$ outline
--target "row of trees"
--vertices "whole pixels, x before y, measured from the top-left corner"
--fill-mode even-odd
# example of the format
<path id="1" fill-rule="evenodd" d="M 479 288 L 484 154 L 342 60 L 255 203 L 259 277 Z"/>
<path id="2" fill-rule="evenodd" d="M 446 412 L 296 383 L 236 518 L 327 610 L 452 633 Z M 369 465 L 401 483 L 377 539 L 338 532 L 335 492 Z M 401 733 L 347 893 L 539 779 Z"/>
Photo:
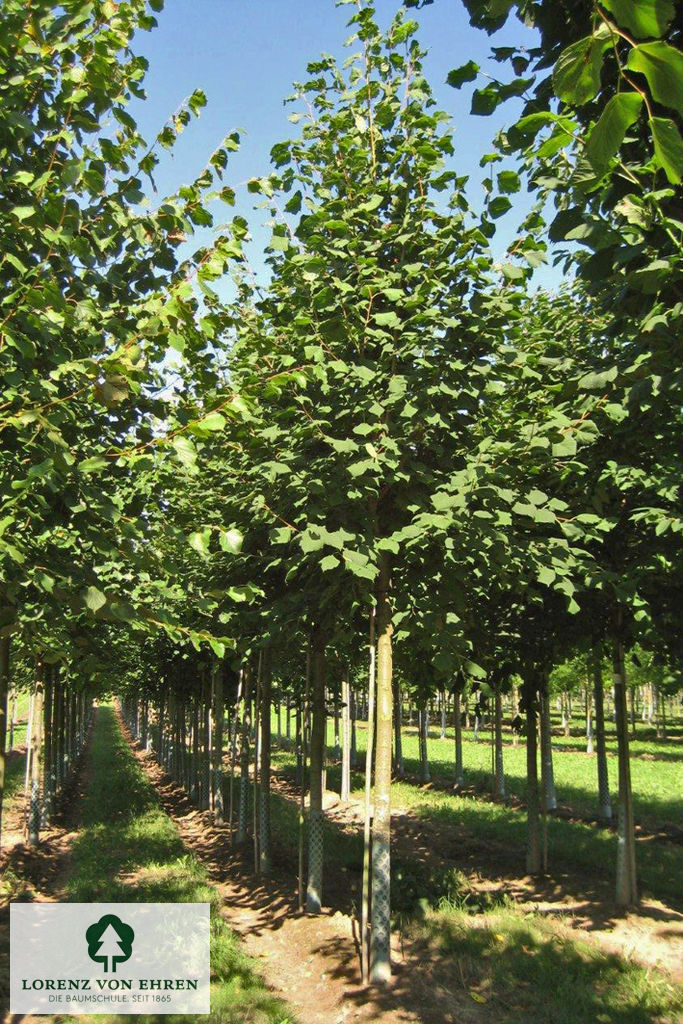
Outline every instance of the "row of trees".
<path id="1" fill-rule="evenodd" d="M 143 0 L 64 2 L 57 11 L 13 0 L 2 6 L 4 61 L 16 71 L 2 86 L 8 188 L 0 199 L 3 244 L 0 557 L 0 708 L 6 709 L 12 635 L 40 661 L 68 663 L 70 676 L 121 692 L 127 718 L 141 731 L 154 703 L 159 757 L 206 804 L 222 762 L 224 705 L 243 708 L 228 722 L 231 756 L 248 756 L 252 716 L 257 736 L 258 867 L 268 870 L 272 676 L 298 696 L 302 760 L 309 764 L 307 907 L 321 905 L 326 691 L 368 678 L 366 867 L 367 973 L 378 984 L 389 977 L 391 767 L 397 679 L 412 683 L 418 707 L 437 689 L 460 693 L 467 679 L 490 687 L 496 709 L 513 676 L 519 676 L 527 746 L 528 870 L 542 870 L 536 718 L 548 706 L 550 672 L 574 650 L 593 662 L 597 736 L 602 713 L 602 658 L 612 663 L 619 756 L 618 903 L 637 899 L 624 651 L 635 642 L 675 678 L 680 666 L 680 631 L 675 614 L 680 588 L 679 330 L 681 141 L 671 114 L 683 106 L 678 31 L 670 4 L 597 3 L 568 14 L 549 4 L 468 2 L 474 21 L 492 29 L 514 7 L 538 23 L 539 51 L 494 50 L 515 76 L 474 91 L 473 112 L 486 113 L 510 96 L 524 97 L 524 113 L 484 160 L 486 202 L 481 212 L 468 206 L 446 114 L 437 110 L 423 70 L 416 23 L 400 13 L 384 33 L 364 3 L 351 16 L 355 50 L 344 64 L 323 56 L 295 88 L 297 137 L 273 147 L 273 173 L 248 183 L 271 217 L 270 282 L 257 287 L 241 252 L 248 225 L 236 216 L 210 246 L 182 247 L 197 226 L 211 226 L 213 203 L 234 203 L 234 192 L 220 181 L 238 137 L 230 135 L 195 182 L 151 208 L 142 198 L 160 155 L 206 101 L 197 91 L 148 148 L 126 106 L 142 93 L 143 63 L 127 49 L 134 31 L 155 23 Z M 552 239 L 574 244 L 562 257 L 578 279 L 557 294 L 534 293 L 529 284 Z M 539 196 L 501 265 L 489 251 L 497 222 L 524 186 Z M 228 303 L 212 284 L 231 271 L 237 296 Z M 457 87 L 479 74 L 471 62 L 449 76 Z M 180 356 L 169 397 L 168 348 Z"/>

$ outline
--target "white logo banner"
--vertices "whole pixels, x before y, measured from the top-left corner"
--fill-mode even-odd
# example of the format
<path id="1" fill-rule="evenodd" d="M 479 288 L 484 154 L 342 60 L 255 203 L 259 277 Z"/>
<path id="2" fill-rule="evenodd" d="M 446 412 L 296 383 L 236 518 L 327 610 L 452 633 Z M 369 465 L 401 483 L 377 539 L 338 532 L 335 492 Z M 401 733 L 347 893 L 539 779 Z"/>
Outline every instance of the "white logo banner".
<path id="1" fill-rule="evenodd" d="M 15 1014 L 205 1014 L 210 1012 L 210 908 L 208 903 L 175 904 L 157 903 L 104 904 L 48 903 L 12 903 L 10 907 L 10 1013 Z"/>

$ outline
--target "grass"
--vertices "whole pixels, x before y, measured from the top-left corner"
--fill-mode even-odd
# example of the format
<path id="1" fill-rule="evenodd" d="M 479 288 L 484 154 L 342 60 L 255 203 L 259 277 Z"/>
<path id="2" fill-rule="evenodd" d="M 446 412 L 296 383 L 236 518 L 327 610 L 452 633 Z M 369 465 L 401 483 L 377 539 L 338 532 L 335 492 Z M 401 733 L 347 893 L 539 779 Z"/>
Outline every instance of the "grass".
<path id="1" fill-rule="evenodd" d="M 206 1019 L 213 1024 L 290 1024 L 294 1020 L 284 1003 L 269 992 L 220 915 L 220 897 L 208 882 L 204 866 L 185 849 L 170 818 L 163 812 L 153 789 L 131 753 L 121 733 L 111 707 L 100 708 L 92 742 L 92 772 L 82 806 L 82 828 L 73 847 L 72 871 L 67 890 L 69 900 L 79 902 L 209 902 L 211 906 L 211 1014 Z M 141 1015 L 134 1018 L 141 1023 L 191 1021 L 191 1015 Z M 92 1019 L 126 1022 L 128 1015 L 96 1015 Z"/>
<path id="2" fill-rule="evenodd" d="M 428 913 L 422 921 L 413 923 L 410 930 L 413 939 L 424 942 L 429 954 L 434 950 L 448 957 L 450 978 L 477 1003 L 486 1004 L 495 1024 L 595 1024 L 652 1024 L 656 1022 L 674 1022 L 683 1008 L 681 990 L 629 961 L 603 952 L 588 944 L 563 935 L 561 926 L 533 914 L 523 916 L 510 908 L 500 908 L 473 916 L 460 907 L 445 902 L 439 910 Z"/>
<path id="3" fill-rule="evenodd" d="M 667 740 L 657 739 L 653 726 L 638 722 L 636 738 L 630 742 L 632 783 L 636 820 L 654 829 L 664 823 L 683 828 L 683 723 L 680 718 L 670 721 Z M 597 773 L 596 754 L 586 754 L 585 735 L 580 734 L 578 720 L 574 718 L 573 735 L 566 737 L 562 734 L 559 719 L 553 718 L 553 762 L 558 801 L 583 816 L 597 815 Z M 463 759 L 466 784 L 486 792 L 490 791 L 492 774 L 491 733 L 488 727 L 480 731 L 478 740 L 473 740 L 472 731 L 463 729 Z M 454 766 L 454 729 L 448 726 L 445 739 L 441 740 L 439 724 L 433 719 L 429 729 L 428 753 L 432 779 L 453 782 Z M 515 748 L 508 730 L 504 739 L 504 766 L 507 793 L 523 799 L 526 777 L 526 752 L 523 737 Z M 416 726 L 403 725 L 402 740 L 405 770 L 412 775 L 419 776 L 419 752 Z M 614 803 L 617 790 L 617 744 L 612 722 L 606 722 L 610 791 Z M 358 753 L 365 753 L 366 722 L 357 722 Z M 333 722 L 328 721 L 328 751 L 334 750 Z"/>

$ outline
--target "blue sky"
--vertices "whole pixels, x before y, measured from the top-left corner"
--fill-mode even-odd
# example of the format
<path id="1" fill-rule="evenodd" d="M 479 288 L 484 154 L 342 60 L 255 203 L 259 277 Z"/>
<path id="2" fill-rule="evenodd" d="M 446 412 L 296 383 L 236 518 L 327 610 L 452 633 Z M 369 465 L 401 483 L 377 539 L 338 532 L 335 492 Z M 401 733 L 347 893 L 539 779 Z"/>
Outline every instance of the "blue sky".
<path id="1" fill-rule="evenodd" d="M 226 134 L 236 128 L 243 130 L 241 151 L 233 155 L 224 180 L 234 188 L 269 171 L 269 153 L 273 144 L 297 132 L 286 116 L 295 108 L 282 106 L 296 79 L 304 79 L 306 64 L 324 52 L 346 57 L 351 51 L 342 46 L 350 33 L 345 24 L 355 8 L 348 6 L 336 7 L 333 0 L 166 0 L 166 8 L 157 16 L 158 28 L 138 35 L 133 48 L 148 59 L 151 67 L 146 81 L 147 101 L 133 110 L 144 135 L 150 139 L 195 88 L 202 88 L 209 104 L 181 137 L 172 157 L 165 156 L 155 180 L 162 195 L 194 177 Z M 496 131 L 513 120 L 518 107 L 515 101 L 505 105 L 489 118 L 473 117 L 469 112 L 473 83 L 455 91 L 445 81 L 449 70 L 472 59 L 495 74 L 501 67 L 489 58 L 490 45 L 534 45 L 535 34 L 514 19 L 491 40 L 484 32 L 471 28 L 461 0 L 436 0 L 432 5 L 409 14 L 420 23 L 419 41 L 429 51 L 424 67 L 439 107 L 453 116 L 456 170 L 470 176 L 470 200 L 476 207 L 482 198 L 480 157 L 491 150 L 491 141 Z M 271 233 L 260 227 L 266 211 L 251 212 L 251 198 L 244 194 L 238 203 L 238 212 L 248 215 L 255 242 L 250 257 L 258 276 L 265 272 L 257 254 Z M 376 7 L 380 24 L 387 25 L 400 4 L 397 0 L 378 0 Z M 519 213 L 506 217 L 493 248 L 504 251 Z M 542 271 L 538 283 L 551 284 L 559 281 L 557 271 Z"/>

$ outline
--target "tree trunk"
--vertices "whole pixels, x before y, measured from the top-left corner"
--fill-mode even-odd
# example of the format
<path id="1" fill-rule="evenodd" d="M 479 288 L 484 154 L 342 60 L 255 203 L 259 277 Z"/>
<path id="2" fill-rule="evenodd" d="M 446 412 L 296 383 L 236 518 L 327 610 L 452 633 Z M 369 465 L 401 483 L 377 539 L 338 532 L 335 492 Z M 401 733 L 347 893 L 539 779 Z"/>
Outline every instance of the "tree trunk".
<path id="1" fill-rule="evenodd" d="M 352 768 L 356 768 L 358 764 L 357 737 L 357 730 L 356 726 L 357 718 L 357 705 L 355 692 L 351 686 L 349 690 L 350 704 L 351 730 L 351 742 L 350 763 Z"/>
<path id="2" fill-rule="evenodd" d="M 335 761 L 340 759 L 341 755 L 340 732 L 340 699 L 339 694 L 335 692 L 333 703 L 333 708 L 334 752 L 334 757 Z"/>
<path id="3" fill-rule="evenodd" d="M 454 695 L 454 715 L 455 737 L 455 782 L 456 786 L 460 787 L 464 785 L 463 757 L 462 732 L 461 689 L 456 689 Z"/>
<path id="4" fill-rule="evenodd" d="M 224 715 L 225 708 L 223 686 L 223 672 L 221 664 L 217 664 L 214 669 L 213 686 L 213 719 L 214 723 L 212 751 L 213 757 L 213 775 L 214 811 L 215 821 L 220 824 L 224 822 L 223 771 Z"/>
<path id="5" fill-rule="evenodd" d="M 600 645 L 595 644 L 593 648 L 593 690 L 595 713 L 595 739 L 597 762 L 599 809 L 600 816 L 607 821 L 612 819 L 612 811 L 609 788 L 609 783 L 605 731 L 604 700 L 604 691 L 602 675 L 602 651 Z"/>
<path id="6" fill-rule="evenodd" d="M 271 710 L 272 688 L 272 651 L 268 646 L 263 653 L 261 686 L 260 690 L 261 706 L 260 714 L 261 726 L 260 815 L 260 841 L 259 860 L 261 872 L 268 873 L 271 869 L 271 826 L 270 803 L 271 769 Z"/>
<path id="7" fill-rule="evenodd" d="M 44 737 L 44 795 L 42 809 L 42 825 L 46 825 L 52 820 L 54 805 L 53 743 L 53 714 L 54 692 L 53 681 L 56 668 L 49 664 L 45 670 L 44 687 L 43 723 Z"/>
<path id="8" fill-rule="evenodd" d="M 377 603 L 377 741 L 375 775 L 374 810 L 372 836 L 372 892 L 370 982 L 376 984 L 384 984 L 391 978 L 390 943 L 390 852 L 391 810 L 390 806 L 393 696 L 392 691 L 392 612 L 389 598 L 390 562 L 388 554 L 384 551 L 380 557 Z"/>
<path id="9" fill-rule="evenodd" d="M 369 928 L 371 873 L 370 868 L 371 850 L 372 802 L 372 776 L 375 706 L 376 674 L 375 612 L 373 608 L 370 613 L 369 648 L 367 741 L 366 746 L 365 775 L 364 832 L 361 910 L 360 944 L 361 948 L 361 975 L 363 984 L 367 985 L 369 981 L 370 961 L 370 933 Z"/>
<path id="10" fill-rule="evenodd" d="M 348 667 L 345 667 L 344 676 L 342 682 L 342 755 L 341 778 L 341 790 L 340 794 L 342 803 L 348 803 L 350 796 L 350 761 L 351 749 L 350 708 L 350 688 L 348 678 Z"/>
<path id="11" fill-rule="evenodd" d="M 1 849 L 2 807 L 4 794 L 5 772 L 5 760 L 8 698 L 10 669 L 10 636 L 0 636 L 0 643 L 0 847 Z"/>
<path id="12" fill-rule="evenodd" d="M 527 781 L 526 794 L 528 831 L 527 838 L 526 869 L 528 874 L 538 876 L 541 872 L 540 809 L 537 757 L 536 708 L 537 692 L 533 680 L 527 676 L 525 680 L 526 740 Z"/>
<path id="13" fill-rule="evenodd" d="M 426 783 L 430 781 L 430 773 L 428 755 L 427 739 L 428 727 L 428 715 L 426 707 L 418 708 L 418 722 L 419 744 L 420 766 L 420 779 L 422 783 Z"/>
<path id="14" fill-rule="evenodd" d="M 309 643 L 306 655 L 306 665 L 303 697 L 297 701 L 297 718 L 296 722 L 297 732 L 297 765 L 300 772 L 298 848 L 298 904 L 300 913 L 304 911 L 304 849 L 306 774 L 308 715 L 311 674 L 311 648 Z"/>
<path id="15" fill-rule="evenodd" d="M 446 737 L 446 696 L 444 690 L 440 694 L 441 729 L 440 734 L 440 739 L 445 741 Z"/>
<path id="16" fill-rule="evenodd" d="M 320 913 L 322 904 L 323 860 L 323 779 L 326 723 L 325 716 L 325 688 L 326 674 L 325 657 L 326 637 L 318 625 L 313 631 L 311 659 L 312 677 L 312 714 L 310 764 L 310 799 L 308 877 L 306 900 L 306 908 L 309 913 Z"/>
<path id="17" fill-rule="evenodd" d="M 249 793 L 249 771 L 250 753 L 249 749 L 251 700 L 251 668 L 246 662 L 243 669 L 243 695 L 242 728 L 240 748 L 240 781 L 238 819 L 236 842 L 240 844 L 245 843 L 247 836 L 248 807 Z"/>
<path id="18" fill-rule="evenodd" d="M 501 799 L 505 798 L 505 786 L 503 752 L 502 719 L 502 696 L 500 687 L 496 687 L 495 694 L 494 728 L 495 734 L 494 746 L 495 750 L 494 791 L 494 797 Z"/>
<path id="19" fill-rule="evenodd" d="M 401 704 L 402 703 L 400 687 L 397 678 L 393 683 L 394 719 L 394 769 L 395 773 L 398 778 L 403 778 L 404 774 L 404 762 L 402 748 L 402 740 L 401 727 L 402 723 Z"/>
<path id="20" fill-rule="evenodd" d="M 593 721 L 590 690 L 587 684 L 584 691 L 585 699 L 586 725 L 586 750 L 588 754 L 592 754 L 594 750 L 594 740 Z"/>
<path id="21" fill-rule="evenodd" d="M 34 700 L 33 711 L 33 727 L 30 750 L 30 797 L 28 839 L 29 845 L 34 845 L 39 842 L 41 821 L 41 771 L 44 682 L 43 676 L 44 668 L 42 659 L 37 658 L 35 668 Z"/>
<path id="22" fill-rule="evenodd" d="M 635 845 L 635 836 L 631 784 L 626 679 L 623 644 L 617 634 L 613 647 L 614 694 L 618 748 L 619 780 L 618 805 L 619 803 L 616 902 L 618 906 L 625 907 L 638 903 Z"/>
<path id="23" fill-rule="evenodd" d="M 556 810 L 557 806 L 554 778 L 551 733 L 550 708 L 550 701 L 547 686 L 547 677 L 543 682 L 543 686 L 540 698 L 540 710 L 541 714 L 540 727 L 542 783 L 543 791 L 544 811 L 549 812 Z"/>

